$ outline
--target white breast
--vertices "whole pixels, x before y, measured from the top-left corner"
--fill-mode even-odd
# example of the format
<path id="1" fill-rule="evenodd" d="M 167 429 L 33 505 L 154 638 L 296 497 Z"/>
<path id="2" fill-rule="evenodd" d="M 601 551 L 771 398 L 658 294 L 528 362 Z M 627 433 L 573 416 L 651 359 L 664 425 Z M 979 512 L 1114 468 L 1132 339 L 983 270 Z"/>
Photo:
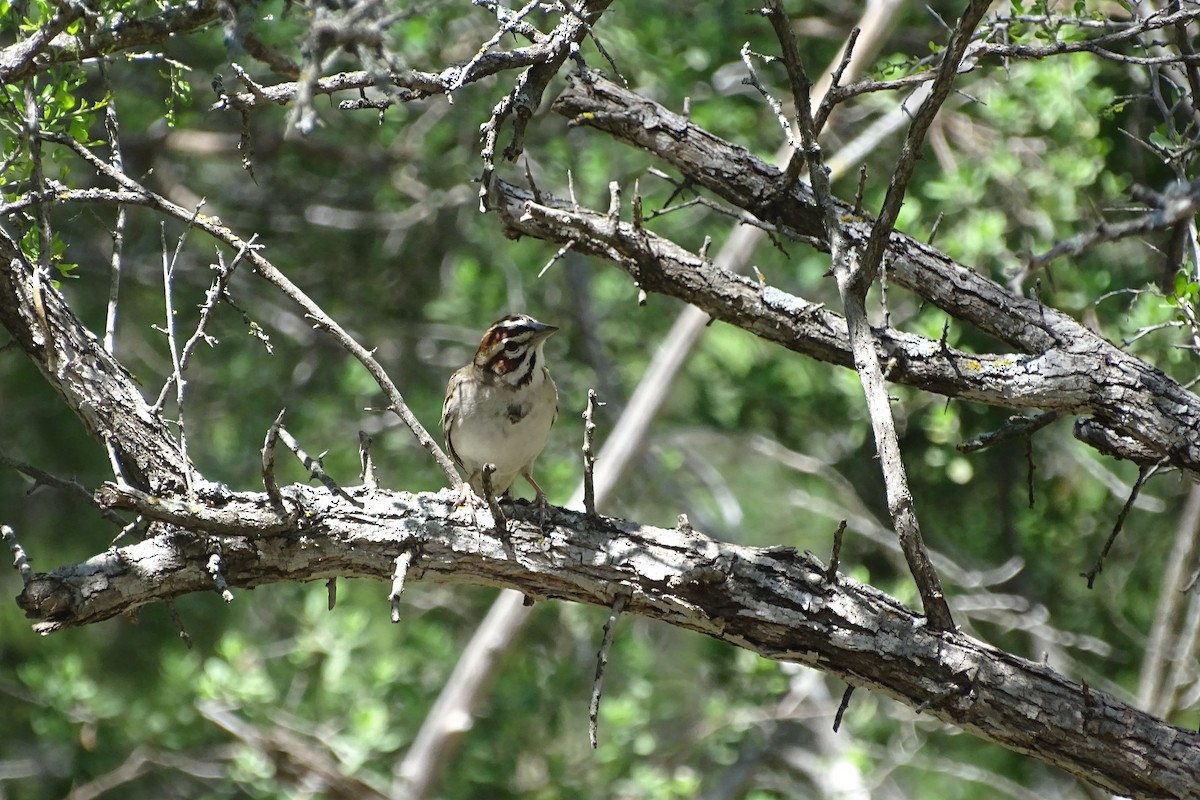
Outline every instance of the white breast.
<path id="1" fill-rule="evenodd" d="M 455 451 L 470 475 L 474 474 L 490 461 L 497 466 L 491 484 L 494 494 L 499 495 L 510 486 L 517 475 L 531 467 L 534 460 L 545 447 L 557 410 L 557 389 L 544 368 L 537 371 L 529 385 L 516 389 L 504 383 L 483 384 L 468 383 L 459 388 L 463 393 L 461 410 L 454 422 L 451 433 Z M 471 484 L 478 494 L 482 494 L 482 482 L 478 479 Z"/>

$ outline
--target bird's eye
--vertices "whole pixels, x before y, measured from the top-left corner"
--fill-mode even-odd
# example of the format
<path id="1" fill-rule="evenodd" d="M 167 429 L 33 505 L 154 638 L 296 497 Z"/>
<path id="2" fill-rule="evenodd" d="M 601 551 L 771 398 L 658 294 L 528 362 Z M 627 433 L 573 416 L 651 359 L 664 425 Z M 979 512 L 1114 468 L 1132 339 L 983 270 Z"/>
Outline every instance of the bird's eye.
<path id="1" fill-rule="evenodd" d="M 522 345 L 520 342 L 513 340 L 508 340 L 504 346 L 504 350 L 508 353 L 515 353 L 520 349 Z"/>

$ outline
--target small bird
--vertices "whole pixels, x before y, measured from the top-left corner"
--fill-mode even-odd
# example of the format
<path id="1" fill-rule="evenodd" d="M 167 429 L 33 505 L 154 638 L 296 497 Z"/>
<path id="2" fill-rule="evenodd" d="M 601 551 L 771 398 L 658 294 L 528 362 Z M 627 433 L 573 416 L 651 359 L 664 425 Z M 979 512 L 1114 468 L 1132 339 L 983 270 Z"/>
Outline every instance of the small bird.
<path id="1" fill-rule="evenodd" d="M 538 321 L 525 314 L 512 314 L 499 319 L 485 331 L 472 362 L 455 372 L 449 380 L 442 415 L 442 427 L 449 452 L 457 464 L 469 473 L 460 503 L 477 505 L 484 497 L 482 474 L 485 464 L 492 463 L 496 468 L 491 479 L 491 489 L 496 497 L 508 490 L 518 473 L 535 489 L 537 505 L 544 511 L 547 505 L 546 495 L 532 476 L 533 462 L 545 446 L 558 412 L 556 387 L 544 363 L 543 344 L 558 328 Z"/>

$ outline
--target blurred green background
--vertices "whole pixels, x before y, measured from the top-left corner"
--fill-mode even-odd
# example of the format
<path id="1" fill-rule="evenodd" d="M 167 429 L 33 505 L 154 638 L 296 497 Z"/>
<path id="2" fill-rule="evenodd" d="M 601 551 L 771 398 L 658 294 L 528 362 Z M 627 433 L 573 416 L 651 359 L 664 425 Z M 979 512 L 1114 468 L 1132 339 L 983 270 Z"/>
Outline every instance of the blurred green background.
<path id="1" fill-rule="evenodd" d="M 214 110 L 213 76 L 236 88 L 231 61 L 267 85 L 282 80 L 229 43 L 220 24 L 126 59 L 46 71 L 31 84 L 4 86 L 3 152 L 19 152 L 23 90 L 47 93 L 47 126 L 89 137 L 107 158 L 101 102 L 115 103 L 126 171 L 185 207 L 197 205 L 263 245 L 268 258 L 380 359 L 424 424 L 436 432 L 446 378 L 471 357 L 481 331 L 499 315 L 520 309 L 563 328 L 546 346 L 563 411 L 537 473 L 552 502 L 565 503 L 580 479 L 581 414 L 589 387 L 602 391 L 602 442 L 682 305 L 655 295 L 639 306 L 636 286 L 611 265 L 570 255 L 540 273 L 558 247 L 534 240 L 509 241 L 477 206 L 480 127 L 515 76 L 505 73 L 443 96 L 376 111 L 342 111 L 327 97 L 315 98 L 319 124 L 308 136 L 289 129 L 282 106 L 249 115 L 253 177 L 241 167 L 239 115 Z M 0 608 L 0 799 L 339 796 L 304 781 L 281 753 L 325 752 L 341 772 L 387 794 L 397 764 L 496 592 L 413 582 L 405 591 L 402 624 L 389 624 L 386 582 L 340 581 L 337 608 L 328 613 L 324 585 L 263 587 L 223 605 L 216 593 L 182 597 L 176 605 L 194 646 L 185 648 L 164 607 L 40 639 L 12 601 Z M 607 671 L 598 752 L 587 746 L 587 699 L 605 611 L 545 602 L 504 657 L 481 712 L 431 797 L 799 797 L 863 787 L 876 797 L 1088 797 L 1065 775 L 921 717 L 883 697 L 857 692 L 838 734 L 829 732 L 842 683 L 648 620 L 622 619 Z M 954 445 L 1003 424 L 1009 412 L 890 387 L 920 520 L 960 618 L 972 634 L 1129 700 L 1137 693 L 1141 657 L 1189 481 L 1168 473 L 1147 485 L 1093 592 L 1078 575 L 1094 561 L 1138 472 L 1072 440 L 1069 419 L 1052 424 L 1031 442 L 1033 507 L 1024 441 L 962 456 Z M 838 519 L 849 518 L 842 569 L 916 606 L 915 591 L 891 540 L 861 389 L 853 372 L 806 360 L 721 323 L 709 328 L 606 512 L 664 526 L 686 511 L 695 527 L 723 540 L 827 553 Z M 961 78 L 961 93 L 936 123 L 898 226 L 998 280 L 1007 281 L 1030 255 L 1095 224 L 1137 185 L 1164 187 L 1173 173 L 1134 137 L 1179 146 L 1178 136 L 1147 97 L 1144 69 L 1079 55 L 989 67 Z M 442 487 L 441 473 L 392 416 L 368 373 L 263 281 L 239 268 L 230 292 L 247 316 L 223 304 L 191 367 L 185 414 L 191 458 L 206 477 L 243 490 L 261 486 L 259 451 L 266 428 L 285 406 L 287 427 L 341 484 L 358 482 L 358 430 L 370 432 L 381 484 L 418 492 Z M 728 139 L 769 158 L 783 141 L 773 115 L 743 78 L 739 47 L 777 53 L 769 25 L 745 3 L 695 3 L 683 32 L 677 3 L 613 4 L 595 31 L 630 85 Z M 1039 295 L 1185 382 L 1197 372 L 1182 314 L 1196 299 L 1196 283 L 1162 274 L 1161 240 L 1110 244 L 1039 274 Z M 171 367 L 163 323 L 162 253 L 183 240 L 175 281 L 176 326 L 190 333 L 218 256 L 216 243 L 141 209 L 129 209 L 117 350 L 153 401 Z M 604 209 L 611 179 L 661 208 L 675 186 L 648 173 L 652 159 L 548 112 L 560 75 L 529 128 L 525 156 L 500 174 L 521 183 L 527 166 L 542 189 L 567 195 L 568 174 L 580 203 Z M 0 350 L 0 450 L 92 490 L 109 476 L 107 459 L 16 347 Z M 118 531 L 81 500 L 0 467 L 0 522 L 13 526 L 38 571 L 103 552 Z M 495 17 L 471 3 L 396 4 L 387 40 L 401 67 L 434 70 L 469 57 L 495 31 Z M 103 331 L 114 208 L 52 207 L 64 293 L 93 331 Z M 826 257 L 792 242 L 759 248 L 752 262 L 771 285 L 838 308 Z M 854 5 L 810 1 L 791 8 L 810 71 L 823 70 L 857 19 Z M 899 15 L 874 74 L 890 77 L 946 38 L 935 14 L 915 3 Z M 265 1 L 241 7 L 254 33 L 298 59 L 309 16 L 302 5 Z M 656 220 L 653 229 L 695 250 L 711 235 L 714 253 L 733 229 L 730 219 L 696 205 Z M 948 318 L 894 287 L 888 297 L 892 326 L 939 338 Z M 898 100 L 888 92 L 850 102 L 826 137 L 832 153 Z M 900 144 L 895 135 L 870 152 L 864 205 L 877 210 Z M 47 148 L 46 173 L 70 186 L 98 185 L 86 166 L 59 148 Z M 0 2 L 0 46 L 14 41 L 24 17 L 42 25 L 53 10 Z M 28 162 L 15 158 L 3 174 L 6 201 L 28 191 Z M 989 353 L 996 343 L 951 320 L 952 345 Z M 758 65 L 776 96 L 787 96 L 783 67 Z M 298 462 L 280 459 L 280 482 L 307 480 Z M 0 596 L 17 595 L 19 575 L 0 570 Z M 834 189 L 851 200 L 859 178 L 853 170 Z M 590 65 L 607 66 L 589 40 L 581 48 Z M 359 66 L 349 57 L 331 62 L 325 74 Z M 305 747 L 263 744 L 292 733 Z M 529 19 L 547 30 L 558 17 L 537 12 Z M 128 2 L 128 14 L 151 14 L 152 3 Z M 271 352 L 250 331 L 252 321 L 269 337 Z M 948 21 L 958 4 L 931 4 Z M 1194 728 L 1194 709 L 1173 719 Z"/>

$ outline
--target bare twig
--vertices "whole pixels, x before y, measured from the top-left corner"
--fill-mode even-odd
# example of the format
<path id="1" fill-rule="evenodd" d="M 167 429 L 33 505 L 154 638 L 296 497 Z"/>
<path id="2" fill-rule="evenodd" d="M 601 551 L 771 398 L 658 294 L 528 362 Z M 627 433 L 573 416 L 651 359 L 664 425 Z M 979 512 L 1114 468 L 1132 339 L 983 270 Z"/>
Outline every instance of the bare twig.
<path id="1" fill-rule="evenodd" d="M 1096 577 L 1102 572 L 1104 560 L 1122 529 L 1128 515 L 1135 503 L 1145 482 L 1157 472 L 1159 468 L 1166 463 L 1166 458 L 1154 465 L 1140 467 L 1138 476 L 1132 487 L 1128 498 L 1118 515 L 1112 530 L 1094 564 L 1088 571 L 1080 574 L 1087 579 L 1087 585 L 1089 589 L 1093 588 Z"/>
<path id="2" fill-rule="evenodd" d="M 589 389 L 587 402 L 583 416 L 584 421 L 583 454 L 584 471 L 583 486 L 583 501 L 586 514 L 596 515 L 594 482 L 594 469 L 595 465 L 594 444 L 594 435 L 596 426 L 593 420 L 594 416 L 594 409 L 597 404 L 597 392 L 593 389 Z"/>
<path id="3" fill-rule="evenodd" d="M 267 430 L 262 451 L 262 471 L 264 486 L 272 507 L 278 514 L 284 515 L 286 511 L 281 492 L 275 477 L 275 449 L 282 426 L 282 422 L 286 409 L 282 409 Z"/>
<path id="4" fill-rule="evenodd" d="M 408 571 L 413 558 L 412 550 L 407 550 L 395 559 L 395 569 L 393 573 L 391 587 L 388 597 L 391 610 L 391 623 L 400 623 L 400 601 Z"/>
<path id="5" fill-rule="evenodd" d="M 18 570 L 24 585 L 28 585 L 32 576 L 32 569 L 26 554 L 16 537 L 14 530 L 9 525 L 1 525 L 0 530 L 0 536 L 9 546 L 14 558 L 13 566 Z"/>
<path id="6" fill-rule="evenodd" d="M 206 293 L 204 302 L 201 306 L 199 320 L 195 330 L 179 354 L 180 373 L 186 370 L 195 347 L 202 340 L 211 346 L 217 342 L 206 331 L 218 303 L 223 299 L 229 300 L 228 286 L 235 268 L 242 260 L 249 249 L 254 247 L 259 235 L 255 234 L 244 243 L 228 266 L 224 265 L 224 256 L 219 250 L 217 254 L 218 263 L 212 267 L 217 275 Z M 173 371 L 166 381 L 154 406 L 157 410 L 162 408 L 167 394 L 176 381 L 176 373 Z"/>
<path id="7" fill-rule="evenodd" d="M 484 465 L 481 471 L 481 483 L 485 501 L 493 518 L 495 529 L 498 533 L 507 535 L 507 519 L 500 507 L 494 494 L 492 479 L 496 469 L 496 464 L 489 462 Z"/>
<path id="8" fill-rule="evenodd" d="M 1054 410 L 1030 417 L 1022 416 L 1011 416 L 1000 429 L 981 434 L 971 439 L 960 442 L 955 446 L 958 451 L 964 453 L 976 452 L 996 444 L 1017 438 L 1028 437 L 1061 417 L 1063 412 L 1059 410 Z"/>
<path id="9" fill-rule="evenodd" d="M 788 19 L 779 0 L 773 0 L 764 11 L 779 39 L 797 107 L 797 114 L 803 152 L 807 161 L 814 199 L 820 212 L 820 220 L 829 244 L 835 278 L 845 311 L 846 322 L 855 368 L 862 384 L 883 474 L 889 509 L 905 557 L 921 597 L 926 615 L 931 625 L 941 630 L 953 630 L 954 623 L 936 571 L 925 548 L 907 479 L 885 381 L 878 359 L 875 334 L 868 321 L 865 300 L 871 281 L 862 281 L 864 256 L 852 247 L 840 222 L 830 186 L 829 175 L 817 143 L 808 99 L 810 87 Z"/>
<path id="10" fill-rule="evenodd" d="M 1027 468 L 1026 473 L 1027 495 L 1027 502 L 1028 508 L 1033 509 L 1035 505 L 1035 483 L 1034 476 L 1036 469 L 1036 465 L 1033 454 L 1033 437 L 1030 435 L 1024 438 L 1024 442 L 1025 446 L 1024 453 Z"/>
<path id="11" fill-rule="evenodd" d="M 537 276 L 539 278 L 543 277 L 548 270 L 559 260 L 565 256 L 574 246 L 574 242 L 568 241 L 559 248 L 551 257 L 538 273 Z"/>
<path id="12" fill-rule="evenodd" d="M 336 483 L 325 471 L 321 462 L 324 454 L 314 457 L 310 456 L 299 444 L 296 440 L 283 426 L 278 425 L 278 437 L 297 457 L 309 471 L 311 477 L 319 481 L 330 491 L 342 497 L 354 505 L 361 506 L 362 502 L 351 496 Z"/>
<path id="13" fill-rule="evenodd" d="M 614 636 L 616 623 L 630 597 L 628 591 L 622 589 L 616 593 L 607 619 L 604 626 L 601 645 L 597 653 L 595 674 L 593 679 L 589 707 L 589 741 L 593 749 L 598 748 L 598 720 L 603 678 Z"/>
<path id="14" fill-rule="evenodd" d="M 193 644 L 191 636 L 188 632 L 174 600 L 169 598 L 164 601 L 169 617 L 176 629 L 180 638 L 184 643 L 186 648 L 189 650 L 193 649 Z"/>
<path id="15" fill-rule="evenodd" d="M 162 261 L 164 285 L 165 331 L 171 356 L 173 377 L 176 389 L 176 414 L 178 427 L 180 452 L 185 465 L 184 476 L 185 485 L 189 495 L 193 494 L 193 480 L 191 463 L 188 455 L 184 408 L 185 393 L 187 384 L 183 377 L 180 356 L 175 330 L 175 312 L 172 293 L 174 266 L 177 261 L 186 233 L 180 234 L 174 256 L 168 259 L 165 244 L 165 230 L 163 230 L 163 256 Z M 197 205 L 196 216 L 200 213 L 200 205 Z"/>
<path id="16" fill-rule="evenodd" d="M 847 526 L 847 520 L 841 519 L 835 531 L 830 561 L 826 571 L 826 580 L 830 583 L 836 583 L 840 560 L 840 554 L 843 542 L 844 533 Z"/>
<path id="17" fill-rule="evenodd" d="M 840 702 L 833 723 L 833 731 L 838 732 L 845 712 L 848 708 L 851 697 L 855 689 L 854 685 L 847 685 Z"/>
<path id="18" fill-rule="evenodd" d="M 91 492 L 75 480 L 63 478 L 8 455 L 0 450 L 0 464 L 13 468 L 33 479 L 35 483 L 29 490 L 31 492 L 41 485 L 49 486 L 66 492 L 85 502 L 94 508 L 98 508 L 104 518 L 118 526 L 126 526 L 126 520 L 111 510 L 99 506 Z"/>
<path id="19" fill-rule="evenodd" d="M 110 260 L 110 283 L 103 342 L 105 349 L 110 353 L 115 353 L 115 339 L 122 260 L 127 213 L 125 205 L 119 205 L 115 222 L 111 232 L 113 240 L 113 248 Z M 105 59 L 101 58 L 98 62 L 99 71 L 107 96 L 105 107 L 105 131 L 109 139 L 110 161 L 114 170 L 123 173 L 123 157 L 120 144 L 119 124 L 117 114 L 117 99 L 111 88 Z"/>
<path id="20" fill-rule="evenodd" d="M 372 443 L 372 438 L 364 431 L 359 431 L 360 477 L 365 487 L 370 491 L 374 491 L 378 487 L 374 464 L 370 450 Z"/>
<path id="21" fill-rule="evenodd" d="M 821 100 L 814 118 L 813 131 L 819 136 L 839 99 L 837 91 L 843 77 L 853 60 L 855 46 L 862 32 L 861 28 L 856 26 L 850 32 L 844 45 L 840 59 L 837 65 L 829 75 L 829 86 Z M 808 100 L 811 102 L 811 91 Z"/>
<path id="22" fill-rule="evenodd" d="M 756 88 L 771 108 L 784 135 L 786 144 L 795 150 L 799 150 L 799 145 L 793 132 L 791 124 L 786 114 L 782 103 L 772 95 L 762 84 L 753 63 L 752 56 L 758 56 L 770 62 L 770 57 L 755 53 L 750 49 L 749 42 L 745 42 L 740 51 L 742 61 L 746 68 L 748 75 L 742 82 Z M 808 96 L 807 89 L 812 87 L 805 87 L 804 94 L 804 106 L 808 105 Z"/>

